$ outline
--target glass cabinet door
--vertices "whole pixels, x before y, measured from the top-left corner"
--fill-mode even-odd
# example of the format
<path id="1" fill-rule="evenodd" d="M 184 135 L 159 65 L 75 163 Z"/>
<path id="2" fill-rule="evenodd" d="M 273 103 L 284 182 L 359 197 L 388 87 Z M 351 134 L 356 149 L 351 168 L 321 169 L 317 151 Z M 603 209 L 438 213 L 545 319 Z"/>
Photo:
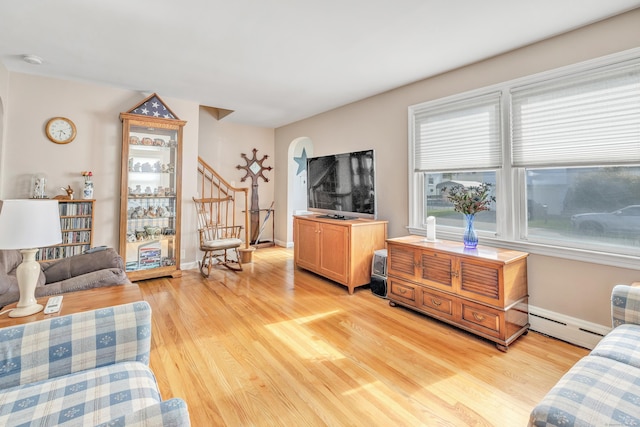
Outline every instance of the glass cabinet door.
<path id="1" fill-rule="evenodd" d="M 139 118 L 127 113 L 122 113 L 123 123 L 123 156 L 120 246 L 120 254 L 124 259 L 127 273 L 131 280 L 138 280 L 155 277 L 179 275 L 180 245 L 180 174 L 182 122 L 178 120 L 148 117 Z"/>

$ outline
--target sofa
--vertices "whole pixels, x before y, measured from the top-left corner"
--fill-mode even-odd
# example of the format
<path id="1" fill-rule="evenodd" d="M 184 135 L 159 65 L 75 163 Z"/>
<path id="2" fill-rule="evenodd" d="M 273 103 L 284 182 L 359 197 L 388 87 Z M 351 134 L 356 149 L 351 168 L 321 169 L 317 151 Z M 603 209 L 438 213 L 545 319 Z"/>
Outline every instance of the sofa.
<path id="1" fill-rule="evenodd" d="M 90 253 L 82 254 L 58 260 L 45 261 L 40 263 L 42 270 L 40 274 L 34 296 L 39 297 L 92 288 L 120 284 L 127 284 L 131 283 L 124 270 L 124 262 L 118 253 L 112 248 L 107 248 Z M 19 292 L 16 274 L 16 270 L 22 261 L 22 254 L 17 250 L 0 250 L 0 307 L 15 302 L 19 300 Z"/>
<path id="2" fill-rule="evenodd" d="M 154 374 L 148 366 L 151 340 L 151 308 L 147 302 L 142 301 L 107 308 L 52 318 L 0 329 L 0 426 L 190 426 L 187 404 L 181 399 L 175 398 L 162 401 Z"/>
<path id="3" fill-rule="evenodd" d="M 589 354 L 577 362 L 557 383 L 531 412 L 529 426 L 545 427 L 556 426 L 568 427 L 577 426 L 640 426 L 640 288 L 626 285 L 616 285 L 612 291 L 611 302 L 613 329 L 596 346 Z"/>

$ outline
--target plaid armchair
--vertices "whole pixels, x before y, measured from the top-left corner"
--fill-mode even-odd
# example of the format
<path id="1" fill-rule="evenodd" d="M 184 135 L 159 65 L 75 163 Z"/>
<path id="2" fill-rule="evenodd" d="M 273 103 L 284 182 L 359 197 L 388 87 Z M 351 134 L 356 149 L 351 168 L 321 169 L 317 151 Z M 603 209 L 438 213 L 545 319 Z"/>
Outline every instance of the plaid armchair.
<path id="1" fill-rule="evenodd" d="M 532 411 L 529 426 L 560 426 L 564 427 L 581 426 L 589 426 L 640 425 L 640 288 L 617 284 L 611 292 L 611 309 L 613 330 L 607 334 L 589 354 L 577 362 L 558 382 Z"/>
<path id="2" fill-rule="evenodd" d="M 143 301 L 103 309 L 53 318 L 17 326 L 0 329 L 0 425 L 47 426 L 62 424 L 66 426 L 134 426 L 138 425 L 171 426 L 190 426 L 186 402 L 177 398 L 162 401 L 154 375 L 148 366 L 151 337 L 151 307 Z"/>

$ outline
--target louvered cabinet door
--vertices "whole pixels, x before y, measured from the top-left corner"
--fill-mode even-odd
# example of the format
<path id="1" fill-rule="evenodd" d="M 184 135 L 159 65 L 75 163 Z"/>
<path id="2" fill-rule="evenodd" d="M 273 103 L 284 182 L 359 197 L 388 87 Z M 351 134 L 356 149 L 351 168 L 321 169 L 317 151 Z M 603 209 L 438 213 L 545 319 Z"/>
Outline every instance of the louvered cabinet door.
<path id="1" fill-rule="evenodd" d="M 459 295 L 497 307 L 502 307 L 504 299 L 503 297 L 502 268 L 502 263 L 495 264 L 490 262 L 461 258 L 459 262 L 459 267 L 456 273 L 456 277 L 459 281 Z"/>
<path id="2" fill-rule="evenodd" d="M 413 247 L 402 245 L 388 244 L 388 257 L 387 259 L 388 275 L 411 280 L 416 280 L 416 251 Z"/>
<path id="3" fill-rule="evenodd" d="M 426 251 L 421 251 L 419 255 L 419 282 L 426 285 L 442 290 L 450 292 L 455 292 L 454 281 L 456 274 L 456 259 L 448 254 L 442 252 Z"/>
<path id="4" fill-rule="evenodd" d="M 458 273 L 459 285 L 458 295 L 479 302 L 502 309 L 511 305 L 521 299 L 528 296 L 526 258 L 505 262 L 494 261 L 480 258 L 460 257 Z"/>

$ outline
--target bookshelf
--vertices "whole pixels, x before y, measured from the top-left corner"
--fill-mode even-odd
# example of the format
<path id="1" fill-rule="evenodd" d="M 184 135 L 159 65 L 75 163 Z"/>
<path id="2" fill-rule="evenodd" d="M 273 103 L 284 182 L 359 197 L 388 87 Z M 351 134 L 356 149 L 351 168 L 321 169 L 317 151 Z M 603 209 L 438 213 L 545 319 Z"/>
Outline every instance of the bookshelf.
<path id="1" fill-rule="evenodd" d="M 94 209 L 95 201 L 94 199 L 86 200 L 59 200 L 60 219 L 62 234 L 62 243 L 50 247 L 40 248 L 35 258 L 40 261 L 44 261 L 60 259 L 80 254 L 92 247 L 93 237 Z"/>

